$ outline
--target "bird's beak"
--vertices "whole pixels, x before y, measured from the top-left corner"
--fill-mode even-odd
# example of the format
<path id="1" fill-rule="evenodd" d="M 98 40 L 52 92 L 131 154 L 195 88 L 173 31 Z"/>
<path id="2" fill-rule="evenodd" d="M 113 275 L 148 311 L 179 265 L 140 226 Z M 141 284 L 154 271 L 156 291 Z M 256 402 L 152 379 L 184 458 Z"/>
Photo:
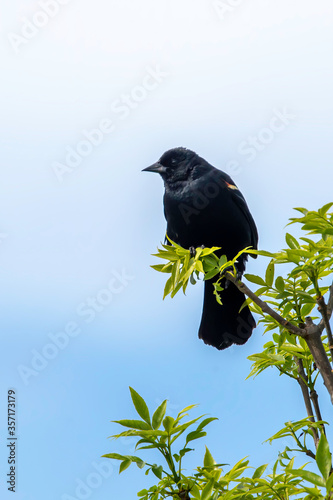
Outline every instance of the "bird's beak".
<path id="1" fill-rule="evenodd" d="M 150 166 L 142 170 L 143 171 L 153 172 L 157 173 L 162 174 L 166 172 L 166 167 L 161 164 L 158 161 Z"/>

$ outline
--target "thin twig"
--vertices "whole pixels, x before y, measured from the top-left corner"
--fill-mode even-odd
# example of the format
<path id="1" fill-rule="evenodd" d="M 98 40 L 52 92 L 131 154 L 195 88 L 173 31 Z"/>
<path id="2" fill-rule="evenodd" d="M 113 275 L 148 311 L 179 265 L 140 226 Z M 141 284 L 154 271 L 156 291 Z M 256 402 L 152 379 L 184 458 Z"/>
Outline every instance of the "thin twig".
<path id="1" fill-rule="evenodd" d="M 329 290 L 330 291 L 329 298 L 327 305 L 327 310 L 328 318 L 330 319 L 332 315 L 333 309 L 333 283 L 332 283 Z"/>
<path id="2" fill-rule="evenodd" d="M 263 301 L 242 282 L 238 280 L 229 272 L 225 273 L 226 278 L 230 281 L 241 291 L 250 298 L 255 303 L 260 307 L 262 311 L 269 315 L 290 332 L 299 336 L 304 337 L 307 333 L 305 329 L 302 329 L 294 325 L 285 319 L 270 307 L 267 303 Z"/>
<path id="3" fill-rule="evenodd" d="M 323 420 L 322 418 L 321 411 L 319 406 L 318 395 L 315 389 L 314 389 L 310 391 L 310 397 L 313 404 L 314 410 L 315 408 L 316 417 L 318 421 L 322 421 Z M 323 431 L 326 434 L 324 425 L 322 425 Z"/>
<path id="4" fill-rule="evenodd" d="M 304 338 L 307 344 L 318 369 L 324 381 L 324 385 L 325 385 L 331 397 L 332 405 L 333 403 L 333 376 L 331 366 L 324 347 L 321 337 L 321 331 L 319 325 L 315 325 L 310 317 L 305 318 L 306 324 L 306 330 L 307 334 Z"/>
<path id="5" fill-rule="evenodd" d="M 307 380 L 307 376 L 304 369 L 303 363 L 301 358 L 294 356 L 294 360 L 297 366 L 297 371 L 299 375 L 297 380 L 301 388 L 303 397 L 305 404 L 307 414 L 310 420 L 315 423 L 315 420 L 308 387 L 305 381 Z M 318 429 L 312 428 L 312 433 L 316 450 L 319 442 L 319 438 L 317 430 Z"/>
<path id="6" fill-rule="evenodd" d="M 306 318 L 305 328 L 300 328 L 292 324 L 281 316 L 275 311 L 265 302 L 263 301 L 243 283 L 236 278 L 232 273 L 226 271 L 225 277 L 230 281 L 242 292 L 250 298 L 253 302 L 259 306 L 262 311 L 270 316 L 290 332 L 296 335 L 303 337 L 307 343 L 310 351 L 322 377 L 327 390 L 329 392 L 332 404 L 333 404 L 333 375 L 330 363 L 321 339 L 322 330 L 320 329 L 320 325 L 315 325 L 310 317 Z"/>
<path id="7" fill-rule="evenodd" d="M 325 300 L 323 296 L 321 296 L 317 298 L 318 309 L 322 316 L 322 322 L 326 331 L 331 357 L 332 363 L 333 361 L 333 338 L 332 331 L 328 314 L 327 306 Z"/>

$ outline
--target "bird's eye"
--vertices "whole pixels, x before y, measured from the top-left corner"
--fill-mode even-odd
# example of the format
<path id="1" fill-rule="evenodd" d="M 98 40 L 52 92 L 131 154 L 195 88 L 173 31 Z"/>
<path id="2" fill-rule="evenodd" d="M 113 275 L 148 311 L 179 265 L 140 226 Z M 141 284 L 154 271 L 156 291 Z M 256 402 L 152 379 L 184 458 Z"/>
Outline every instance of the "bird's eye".
<path id="1" fill-rule="evenodd" d="M 173 158 L 172 157 L 171 162 L 173 165 L 176 164 L 176 160 L 177 159 Z"/>

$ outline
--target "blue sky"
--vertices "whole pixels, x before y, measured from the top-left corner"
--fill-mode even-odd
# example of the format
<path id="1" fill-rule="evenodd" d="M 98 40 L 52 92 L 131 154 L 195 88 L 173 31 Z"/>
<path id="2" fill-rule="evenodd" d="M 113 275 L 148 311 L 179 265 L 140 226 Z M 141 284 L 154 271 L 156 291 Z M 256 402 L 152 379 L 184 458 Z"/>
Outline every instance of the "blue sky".
<path id="1" fill-rule="evenodd" d="M 133 443 L 106 440 L 117 428 L 110 420 L 134 416 L 127 386 L 133 386 L 153 408 L 167 397 L 173 415 L 189 404 L 200 403 L 199 412 L 219 417 L 188 463 L 189 470 L 201 461 L 206 443 L 218 461 L 230 464 L 249 454 L 254 465 L 271 462 L 286 443 L 271 446 L 261 443 L 288 420 L 306 416 L 298 389 L 272 371 L 254 380 L 245 381 L 251 366 L 246 356 L 259 351 L 269 337 L 263 338 L 260 326 L 246 345 L 219 352 L 197 340 L 203 290 L 200 282 L 186 294 L 162 301 L 164 278 L 148 267 L 156 261 L 151 255 L 164 237 L 165 225 L 162 208 L 163 185 L 158 177 L 141 173 L 141 169 L 157 160 L 166 149 L 180 145 L 191 148 L 216 166 L 230 173 L 246 197 L 259 229 L 261 248 L 273 250 L 283 247 L 284 227 L 295 206 L 318 207 L 332 200 L 331 130 L 332 126 L 332 2 L 295 0 L 237 2 L 144 0 L 137 4 L 129 1 L 23 1 L 12 0 L 1 15 L 2 105 L 1 135 L 0 256 L 2 350 L 1 355 L 1 427 L 5 418 L 7 389 L 14 387 L 17 392 L 17 427 L 18 431 L 17 500 L 88 498 L 95 500 L 136 498 L 136 492 L 154 481 L 135 468 L 118 477 L 117 471 L 99 467 L 112 464 L 99 456 L 108 452 L 132 453 Z M 7 450 L 1 445 L 1 498 L 11 498 L 4 485 Z M 248 262 L 248 272 L 261 273 L 267 261 L 260 259 Z M 76 491 L 77 486 L 95 480 L 93 489 Z M 323 403 L 324 417 L 330 411 L 328 403 Z"/>

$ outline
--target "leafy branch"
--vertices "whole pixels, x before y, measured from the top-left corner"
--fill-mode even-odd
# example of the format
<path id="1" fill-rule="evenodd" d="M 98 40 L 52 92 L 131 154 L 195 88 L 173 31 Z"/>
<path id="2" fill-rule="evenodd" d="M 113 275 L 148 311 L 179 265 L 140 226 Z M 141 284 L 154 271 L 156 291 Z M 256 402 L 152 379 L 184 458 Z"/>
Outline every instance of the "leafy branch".
<path id="1" fill-rule="evenodd" d="M 172 298 L 182 288 L 185 293 L 189 280 L 194 284 L 202 273 L 204 280 L 216 278 L 214 286 L 217 301 L 222 304 L 223 296 L 222 280 L 226 278 L 236 286 L 248 297 L 246 302 L 254 312 L 260 316 L 259 323 L 265 324 L 265 332 L 273 330 L 278 331 L 275 338 L 276 353 L 270 353 L 269 361 L 266 354 L 267 366 L 274 365 L 282 372 L 294 378 L 301 384 L 308 413 L 313 413 L 309 394 L 315 394 L 313 372 L 309 366 L 314 362 L 320 373 L 333 403 L 333 373 L 328 356 L 333 356 L 333 344 L 331 327 L 329 323 L 333 307 L 333 286 L 326 283 L 333 273 L 333 213 L 328 213 L 333 203 L 329 203 L 317 211 L 310 212 L 303 208 L 296 209 L 303 216 L 291 219 L 291 224 L 300 223 L 303 230 L 318 235 L 317 241 L 306 236 L 302 237 L 298 240 L 290 234 L 286 233 L 286 241 L 288 248 L 276 253 L 246 248 L 238 253 L 231 261 L 224 255 L 218 257 L 215 252 L 221 248 L 197 248 L 195 256 L 172 241 L 155 255 L 168 261 L 166 264 L 151 266 L 156 270 L 171 274 L 165 286 L 164 297 L 170 293 Z M 270 258 L 264 278 L 250 274 L 245 274 L 245 278 L 251 283 L 260 286 L 257 290 L 253 291 L 237 277 L 237 261 L 244 254 L 254 254 Z M 283 350 L 294 351 L 292 356 L 299 358 L 298 352 L 303 350 L 303 363 L 305 352 L 307 357 L 306 378 L 296 375 L 298 361 L 284 357 Z M 287 264 L 292 267 L 285 277 L 279 275 L 275 277 L 276 265 Z M 322 317 L 319 323 L 315 324 L 310 315 L 317 304 Z M 329 298 L 326 305 L 324 296 L 329 292 Z M 298 337 L 298 342 L 291 340 L 291 335 Z M 321 335 L 325 329 L 328 341 Z M 306 396 L 304 384 L 309 388 Z"/>
<path id="2" fill-rule="evenodd" d="M 207 435 L 204 428 L 217 418 L 201 416 L 184 422 L 183 420 L 196 405 L 189 406 L 180 412 L 175 419 L 170 416 L 165 416 L 167 403 L 165 400 L 155 411 L 151 420 L 147 405 L 143 399 L 134 389 L 130 388 L 133 403 L 141 419 L 137 420 L 122 420 L 114 422 L 128 428 L 125 432 L 111 436 L 115 439 L 121 437 L 136 436 L 138 441 L 136 446 L 138 450 L 158 450 L 167 464 L 166 470 L 163 465 L 151 464 L 136 456 L 127 456 L 116 453 L 110 453 L 103 456 L 120 462 L 119 472 L 123 473 L 133 462 L 141 469 L 146 468 L 146 474 L 152 472 L 159 481 L 148 489 L 139 490 L 138 497 L 142 500 L 158 500 L 168 498 L 184 500 L 218 500 L 222 499 L 231 500 L 284 500 L 291 497 L 300 498 L 301 493 L 306 493 L 304 500 L 316 499 L 321 500 L 330 499 L 333 485 L 333 478 L 331 454 L 326 437 L 322 430 L 323 422 L 313 422 L 309 419 L 293 422 L 287 422 L 283 428 L 266 441 L 271 442 L 276 439 L 289 438 L 295 442 L 296 448 L 287 447 L 279 456 L 270 473 L 264 476 L 267 469 L 267 464 L 257 467 L 251 476 L 247 475 L 251 467 L 247 458 L 241 459 L 233 466 L 225 470 L 226 464 L 217 464 L 207 446 L 202 464 L 189 476 L 184 475 L 180 460 L 193 449 L 188 448 L 188 443 Z M 317 466 L 319 474 L 306 470 L 304 465 L 301 469 L 294 469 L 294 458 L 289 456 L 291 452 L 304 453 L 312 459 Z M 307 447 L 306 438 L 314 429 L 321 434 L 316 454 Z M 197 428 L 186 435 L 184 445 L 176 454 L 170 449 L 190 427 L 197 424 Z M 160 430 L 162 425 L 165 430 Z"/>

